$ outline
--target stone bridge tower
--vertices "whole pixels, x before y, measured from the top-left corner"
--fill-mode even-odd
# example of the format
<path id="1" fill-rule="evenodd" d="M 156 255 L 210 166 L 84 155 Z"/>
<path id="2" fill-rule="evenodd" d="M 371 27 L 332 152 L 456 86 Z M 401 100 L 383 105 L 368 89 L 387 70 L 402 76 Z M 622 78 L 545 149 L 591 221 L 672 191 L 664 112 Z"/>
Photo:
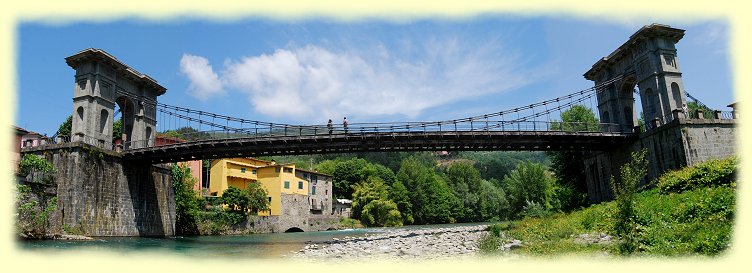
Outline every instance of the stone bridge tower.
<path id="1" fill-rule="evenodd" d="M 659 24 L 652 24 L 642 28 L 630 37 L 630 39 L 609 55 L 596 62 L 584 75 L 586 79 L 594 81 L 596 86 L 620 76 L 624 77 L 608 85 L 600 91 L 597 97 L 599 115 L 602 123 L 615 123 L 620 125 L 620 131 L 632 131 L 637 123 L 637 117 L 634 105 L 634 94 L 635 84 L 638 88 L 645 122 L 653 127 L 659 126 L 673 120 L 673 112 L 679 111 L 686 102 L 686 98 L 681 76 L 675 45 L 684 35 L 686 31 Z"/>
<path id="2" fill-rule="evenodd" d="M 156 108 L 157 96 L 164 94 L 167 90 L 149 76 L 142 74 L 121 62 L 116 58 L 101 49 L 88 48 L 65 59 L 67 64 L 76 70 L 73 102 L 72 141 L 80 141 L 103 148 L 111 149 L 113 124 L 116 103 L 121 110 L 123 124 L 122 132 L 123 148 L 133 148 L 153 146 L 156 132 Z"/>

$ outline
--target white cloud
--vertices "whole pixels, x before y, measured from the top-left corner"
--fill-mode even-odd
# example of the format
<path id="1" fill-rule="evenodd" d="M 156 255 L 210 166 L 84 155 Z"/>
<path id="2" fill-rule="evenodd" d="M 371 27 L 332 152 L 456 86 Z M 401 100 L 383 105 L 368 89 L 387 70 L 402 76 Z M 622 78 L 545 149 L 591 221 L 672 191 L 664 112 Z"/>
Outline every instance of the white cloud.
<path id="1" fill-rule="evenodd" d="M 254 110 L 265 115 L 311 123 L 322 123 L 329 118 L 339 120 L 342 116 L 359 117 L 363 120 L 381 116 L 399 116 L 403 119 L 416 119 L 427 109 L 490 94 L 499 94 L 529 83 L 527 71 L 516 58 L 501 49 L 498 43 L 468 46 L 457 39 L 441 40 L 430 40 L 421 44 L 413 43 L 408 52 L 391 52 L 382 45 L 354 51 L 336 52 L 313 45 L 289 49 L 280 49 L 269 55 L 252 56 L 225 62 L 220 78 L 223 85 L 246 94 Z M 208 77 L 214 75 L 204 58 L 192 56 L 204 60 L 198 66 L 203 73 L 196 73 L 207 77 L 189 77 L 197 90 L 214 90 L 216 77 Z M 207 81 L 197 83 L 194 78 Z"/>
<path id="2" fill-rule="evenodd" d="M 201 100 L 205 100 L 214 95 L 222 94 L 222 85 L 217 75 L 213 70 L 206 58 L 199 56 L 184 54 L 181 59 L 180 66 L 180 72 L 187 76 L 190 81 L 190 84 L 187 93 Z"/>

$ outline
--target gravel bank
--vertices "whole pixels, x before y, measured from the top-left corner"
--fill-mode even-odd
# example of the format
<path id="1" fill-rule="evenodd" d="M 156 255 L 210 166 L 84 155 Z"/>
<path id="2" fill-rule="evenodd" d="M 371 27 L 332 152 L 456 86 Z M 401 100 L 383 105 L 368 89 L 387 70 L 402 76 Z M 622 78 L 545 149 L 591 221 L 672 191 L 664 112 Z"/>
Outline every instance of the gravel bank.
<path id="1" fill-rule="evenodd" d="M 347 237 L 317 244 L 309 244 L 292 256 L 299 258 L 306 258 L 314 260 L 339 259 L 349 260 L 356 259 L 409 259 L 413 258 L 426 259 L 437 259 L 473 257 L 478 251 L 478 241 L 482 234 L 486 233 L 487 225 L 478 225 L 476 226 L 468 226 L 444 228 L 430 228 L 411 230 L 389 230 L 383 233 L 371 235 L 364 237 Z"/>

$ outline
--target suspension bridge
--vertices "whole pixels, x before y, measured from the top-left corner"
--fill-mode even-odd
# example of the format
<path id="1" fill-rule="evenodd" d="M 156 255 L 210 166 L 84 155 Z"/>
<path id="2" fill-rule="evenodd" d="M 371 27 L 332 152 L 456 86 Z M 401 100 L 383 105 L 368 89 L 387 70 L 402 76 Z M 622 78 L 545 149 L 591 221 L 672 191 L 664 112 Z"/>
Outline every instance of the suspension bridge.
<path id="1" fill-rule="evenodd" d="M 322 125 L 305 125 L 285 124 L 250 120 L 160 103 L 143 97 L 138 99 L 157 112 L 157 121 L 162 132 L 172 132 L 168 135 L 181 140 L 168 143 L 158 143 L 153 139 L 128 141 L 123 143 L 123 156 L 128 159 L 156 162 L 169 162 L 202 159 L 256 156 L 360 152 L 414 151 L 503 150 L 602 150 L 612 146 L 624 143 L 634 136 L 634 128 L 626 128 L 620 124 L 595 122 L 581 123 L 560 121 L 561 114 L 575 106 L 592 108 L 599 93 L 605 91 L 605 87 L 619 81 L 621 76 L 596 86 L 552 99 L 498 112 L 444 121 L 364 123 Z"/>

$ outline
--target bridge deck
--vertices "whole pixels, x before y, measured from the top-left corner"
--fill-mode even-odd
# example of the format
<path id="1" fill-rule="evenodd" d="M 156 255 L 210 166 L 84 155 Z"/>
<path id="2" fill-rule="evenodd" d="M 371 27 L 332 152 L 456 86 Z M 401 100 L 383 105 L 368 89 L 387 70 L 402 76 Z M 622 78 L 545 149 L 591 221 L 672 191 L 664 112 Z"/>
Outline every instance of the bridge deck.
<path id="1" fill-rule="evenodd" d="M 631 133 L 532 131 L 469 131 L 465 132 L 432 132 L 374 133 L 360 134 L 356 133 L 308 136 L 284 136 L 249 138 L 239 138 L 204 140 L 152 147 L 125 150 L 122 157 L 129 160 L 148 160 L 152 162 L 174 162 L 203 159 L 281 155 L 365 152 L 412 151 L 471 151 L 494 150 L 525 150 L 534 151 L 563 150 L 604 150 L 626 142 L 636 135 Z"/>

